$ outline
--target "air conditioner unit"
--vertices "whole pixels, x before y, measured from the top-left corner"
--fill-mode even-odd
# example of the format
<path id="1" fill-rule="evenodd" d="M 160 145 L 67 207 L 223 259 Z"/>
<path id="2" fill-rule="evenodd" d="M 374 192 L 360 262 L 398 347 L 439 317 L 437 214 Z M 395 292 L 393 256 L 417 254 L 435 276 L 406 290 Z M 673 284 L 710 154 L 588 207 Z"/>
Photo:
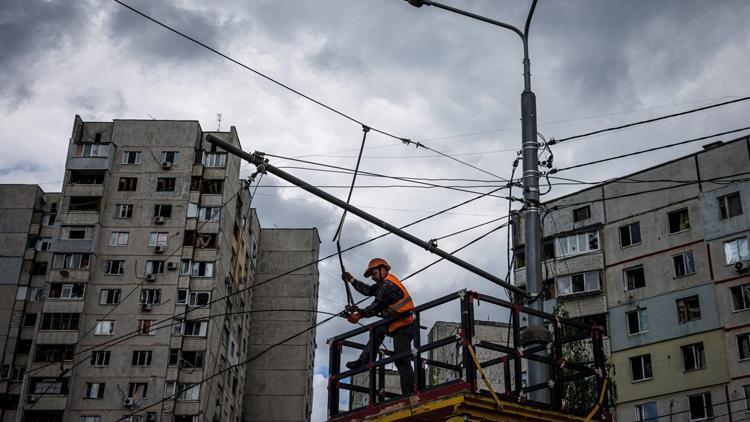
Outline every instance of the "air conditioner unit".
<path id="1" fill-rule="evenodd" d="M 743 261 L 739 261 L 734 264 L 734 266 L 735 270 L 739 273 L 747 273 L 750 268 L 750 267 L 747 262 Z"/>
<path id="2" fill-rule="evenodd" d="M 166 219 L 162 216 L 154 216 L 153 220 L 154 224 L 164 224 L 165 220 Z"/>
<path id="3" fill-rule="evenodd" d="M 158 245 L 154 247 L 154 252 L 158 254 L 164 253 L 166 248 L 166 247 L 162 245 Z"/>
<path id="4" fill-rule="evenodd" d="M 156 413 L 154 412 L 147 412 L 145 416 L 145 421 L 148 422 L 154 422 L 157 420 Z"/>
<path id="5" fill-rule="evenodd" d="M 167 270 L 173 270 L 171 271 L 177 270 L 178 266 L 179 265 L 175 262 L 167 262 L 166 266 Z"/>
<path id="6" fill-rule="evenodd" d="M 154 274 L 147 274 L 145 278 L 146 278 L 147 281 L 152 282 L 156 281 L 156 275 Z"/>
<path id="7" fill-rule="evenodd" d="M 134 402 L 133 398 L 127 397 L 123 399 L 123 406 L 124 406 L 129 408 L 133 406 Z"/>
<path id="8" fill-rule="evenodd" d="M 147 303 L 143 303 L 142 306 L 142 311 L 146 312 L 150 312 L 153 308 L 153 304 Z"/>
<path id="9" fill-rule="evenodd" d="M 165 169 L 170 169 L 172 165 L 172 163 L 168 161 L 165 161 L 161 163 L 162 168 Z"/>

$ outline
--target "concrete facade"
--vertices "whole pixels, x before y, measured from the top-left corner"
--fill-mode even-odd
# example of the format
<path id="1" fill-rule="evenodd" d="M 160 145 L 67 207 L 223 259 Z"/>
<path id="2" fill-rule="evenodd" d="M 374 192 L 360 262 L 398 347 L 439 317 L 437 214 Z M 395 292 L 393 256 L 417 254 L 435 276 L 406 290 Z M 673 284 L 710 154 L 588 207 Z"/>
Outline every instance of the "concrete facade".
<path id="1" fill-rule="evenodd" d="M 608 325 L 609 362 L 614 365 L 614 378 L 618 391 L 617 420 L 630 421 L 660 415 L 659 420 L 734 420 L 743 417 L 750 388 L 750 280 L 746 269 L 750 260 L 746 247 L 750 230 L 750 183 L 745 179 L 750 163 L 750 138 L 708 145 L 699 152 L 547 202 L 544 232 L 546 243 L 555 246 L 554 253 L 543 265 L 543 271 L 555 287 L 546 293 L 545 311 L 563 308 L 573 317 L 587 317 Z M 598 248 L 578 250 L 571 256 L 561 254 L 571 235 L 598 232 Z M 600 289 L 578 277 L 579 281 L 571 295 L 567 275 L 601 271 Z M 515 230 L 514 245 L 517 261 L 523 252 L 522 230 Z M 525 285 L 522 264 L 515 273 L 517 284 Z M 522 228 L 522 216 L 516 215 L 514 223 Z"/>
<path id="2" fill-rule="evenodd" d="M 209 145 L 197 121 L 115 120 L 111 122 L 84 122 L 76 115 L 68 153 L 62 194 L 45 194 L 37 187 L 1 187 L 14 193 L 0 195 L 0 254 L 1 273 L 0 289 L 8 288 L 0 294 L 0 313 L 11 315 L 2 340 L 11 376 L 24 369 L 17 381 L 0 380 L 3 397 L 1 421 L 112 421 L 133 413 L 129 421 L 242 421 L 247 408 L 279 399 L 280 390 L 271 390 L 263 397 L 249 397 L 247 392 L 276 379 L 269 371 L 284 370 L 296 394 L 312 399 L 313 330 L 293 352 L 307 357 L 295 365 L 256 359 L 251 373 L 244 367 L 258 345 L 272 344 L 277 334 L 259 312 L 256 320 L 253 310 L 281 306 L 269 299 L 256 300 L 254 295 L 265 296 L 268 290 L 248 288 L 284 266 L 302 260 L 313 262 L 319 257 L 315 229 L 271 232 L 266 246 L 283 245 L 286 252 L 276 256 L 275 268 L 264 268 L 262 233 L 247 187 L 239 178 L 240 160 Z M 305 300 L 304 309 L 316 310 L 318 274 L 314 264 L 301 277 L 305 285 L 292 300 Z M 296 412 L 284 420 L 309 420 L 309 403 L 303 401 Z M 227 132 L 211 132 L 232 144 L 240 145 L 234 126 Z M 246 420 L 273 420 L 280 410 L 271 408 Z M 285 317 L 274 316 L 278 328 Z M 313 313 L 303 315 L 314 324 Z"/>

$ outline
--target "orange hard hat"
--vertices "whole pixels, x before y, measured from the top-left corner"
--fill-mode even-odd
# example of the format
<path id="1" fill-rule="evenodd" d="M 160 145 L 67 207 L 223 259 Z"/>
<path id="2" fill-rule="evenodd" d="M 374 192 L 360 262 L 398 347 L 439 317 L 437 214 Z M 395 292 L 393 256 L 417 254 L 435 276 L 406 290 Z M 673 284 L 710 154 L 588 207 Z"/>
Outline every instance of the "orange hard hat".
<path id="1" fill-rule="evenodd" d="M 386 259 L 378 258 L 371 259 L 365 272 L 363 277 L 370 277 L 373 271 L 379 267 L 384 266 L 389 272 L 391 268 Z"/>

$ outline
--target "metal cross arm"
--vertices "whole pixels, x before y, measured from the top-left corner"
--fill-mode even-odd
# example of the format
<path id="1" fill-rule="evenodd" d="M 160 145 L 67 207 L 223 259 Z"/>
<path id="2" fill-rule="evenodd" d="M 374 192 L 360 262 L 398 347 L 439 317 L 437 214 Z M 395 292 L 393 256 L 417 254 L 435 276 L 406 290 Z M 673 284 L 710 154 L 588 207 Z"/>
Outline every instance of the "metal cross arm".
<path id="1" fill-rule="evenodd" d="M 256 166 L 263 167 L 258 169 L 270 173 L 324 200 L 390 232 L 397 236 L 469 271 L 498 285 L 510 290 L 519 295 L 529 297 L 528 293 L 498 277 L 443 250 L 436 247 L 432 243 L 420 239 L 415 236 L 372 215 L 312 185 L 267 163 L 262 155 L 257 153 L 251 154 L 209 133 L 205 139 L 210 143 Z"/>

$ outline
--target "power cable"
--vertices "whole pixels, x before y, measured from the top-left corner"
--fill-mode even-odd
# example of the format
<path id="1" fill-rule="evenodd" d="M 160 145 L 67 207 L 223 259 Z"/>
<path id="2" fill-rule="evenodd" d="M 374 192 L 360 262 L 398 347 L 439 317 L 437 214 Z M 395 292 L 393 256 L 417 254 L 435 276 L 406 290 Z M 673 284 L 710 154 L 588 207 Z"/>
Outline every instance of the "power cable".
<path id="1" fill-rule="evenodd" d="M 640 125 L 689 114 L 727 105 L 750 100 L 750 96 L 746 96 L 740 98 L 711 105 L 662 116 L 654 118 L 603 129 L 559 139 L 551 139 L 548 144 L 552 145 L 572 140 L 607 132 L 619 130 Z"/>
<path id="2" fill-rule="evenodd" d="M 263 73 L 192 37 L 152 17 L 120 0 L 113 0 L 113 1 L 148 20 L 208 50 L 233 63 L 299 96 L 334 113 L 363 127 L 367 127 L 376 132 L 399 141 L 406 145 L 413 145 L 427 149 L 442 156 L 497 178 L 500 180 L 505 181 L 502 177 L 493 174 L 478 167 L 451 156 L 443 153 L 422 143 L 413 141 L 407 138 L 398 136 L 364 123 L 354 117 L 305 94 Z"/>
<path id="3" fill-rule="evenodd" d="M 567 167 L 551 169 L 550 174 L 572 169 L 624 158 L 673 147 L 704 140 L 715 137 L 743 131 L 750 130 L 750 126 L 700 137 L 651 148 L 606 158 L 589 162 L 574 165 Z"/>
<path id="4" fill-rule="evenodd" d="M 419 181 L 439 181 L 462 182 L 487 183 L 497 183 L 496 180 L 462 178 L 431 178 L 421 177 L 399 176 L 394 176 L 370 174 L 363 174 L 363 176 L 371 177 L 394 178 L 405 179 Z M 276 166 L 280 169 L 290 169 L 311 171 L 329 173 L 352 174 L 354 170 L 347 169 L 346 171 L 342 170 L 329 170 L 310 167 L 292 166 Z"/>

